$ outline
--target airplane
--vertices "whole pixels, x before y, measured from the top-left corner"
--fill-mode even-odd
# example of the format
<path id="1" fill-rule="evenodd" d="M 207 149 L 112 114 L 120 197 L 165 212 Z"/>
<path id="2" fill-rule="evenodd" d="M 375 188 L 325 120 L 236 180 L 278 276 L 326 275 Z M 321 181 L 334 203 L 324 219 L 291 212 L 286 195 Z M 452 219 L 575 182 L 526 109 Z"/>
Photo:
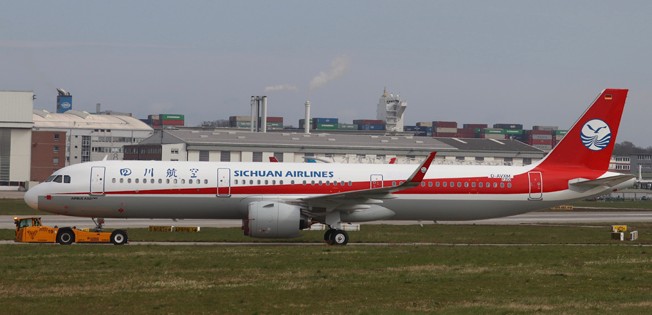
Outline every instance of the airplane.
<path id="1" fill-rule="evenodd" d="M 350 238 L 342 227 L 343 223 L 383 220 L 424 220 L 443 221 L 476 220 L 515 215 L 600 195 L 630 186 L 635 182 L 634 176 L 607 172 L 628 91 L 624 89 L 604 89 L 553 150 L 537 163 L 525 166 L 431 165 L 437 153 L 432 152 L 417 166 L 411 164 L 270 163 L 173 161 L 106 161 L 89 162 L 68 166 L 56 171 L 45 181 L 26 192 L 24 200 L 31 208 L 63 215 L 97 218 L 242 219 L 244 235 L 261 238 L 287 238 L 299 236 L 301 231 L 318 222 L 330 227 L 324 234 L 325 242 L 332 245 L 346 245 Z"/>

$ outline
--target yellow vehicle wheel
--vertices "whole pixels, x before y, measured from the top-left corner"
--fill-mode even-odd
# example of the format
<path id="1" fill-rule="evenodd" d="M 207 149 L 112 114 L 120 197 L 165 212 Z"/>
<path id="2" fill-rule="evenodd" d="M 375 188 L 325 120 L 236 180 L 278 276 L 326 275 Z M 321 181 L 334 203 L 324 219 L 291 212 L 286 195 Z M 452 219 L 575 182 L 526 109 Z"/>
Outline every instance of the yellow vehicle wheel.
<path id="1" fill-rule="evenodd" d="M 57 243 L 58 243 L 62 245 L 69 245 L 73 243 L 75 239 L 75 237 L 74 233 L 71 229 L 67 228 L 63 228 L 59 230 L 57 235 L 56 238 Z"/>

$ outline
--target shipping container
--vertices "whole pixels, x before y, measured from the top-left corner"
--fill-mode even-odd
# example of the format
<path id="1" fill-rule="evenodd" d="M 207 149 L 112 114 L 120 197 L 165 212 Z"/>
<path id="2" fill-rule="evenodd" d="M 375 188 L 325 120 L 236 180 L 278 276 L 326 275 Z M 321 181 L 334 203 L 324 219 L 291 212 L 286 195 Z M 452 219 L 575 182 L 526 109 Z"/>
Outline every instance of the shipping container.
<path id="1" fill-rule="evenodd" d="M 515 129 L 505 129 L 505 134 L 513 136 L 514 135 L 521 135 L 523 134 L 523 130 Z"/>
<path id="2" fill-rule="evenodd" d="M 475 130 L 476 129 L 483 129 L 488 128 L 488 124 L 464 124 L 463 127 L 463 129 L 467 129 L 467 130 L 471 129 Z"/>
<path id="3" fill-rule="evenodd" d="M 568 130 L 555 130 L 554 133 L 556 135 L 562 135 L 562 136 L 567 134 L 568 132 Z"/>
<path id="4" fill-rule="evenodd" d="M 435 128 L 457 128 L 457 122 L 449 121 L 433 121 L 432 123 L 432 127 Z"/>
<path id="5" fill-rule="evenodd" d="M 433 128 L 433 132 L 442 133 L 457 133 L 457 128 L 447 127 L 435 127 L 437 128 Z"/>
<path id="6" fill-rule="evenodd" d="M 160 120 L 184 120 L 184 115 L 178 114 L 160 114 Z"/>
<path id="7" fill-rule="evenodd" d="M 432 133 L 433 137 L 451 138 L 454 138 L 458 136 L 456 132 L 452 133 L 436 132 L 434 132 Z"/>
<path id="8" fill-rule="evenodd" d="M 533 145 L 552 145 L 552 139 L 545 140 L 541 139 L 532 139 L 528 141 L 528 144 Z"/>
<path id="9" fill-rule="evenodd" d="M 432 122 L 418 122 L 417 121 L 416 126 L 423 127 L 433 127 L 433 126 Z"/>
<path id="10" fill-rule="evenodd" d="M 523 125 L 521 124 L 512 124 L 504 123 L 500 123 L 498 124 L 494 124 L 493 126 L 494 128 L 498 128 L 512 130 L 521 130 L 523 129 Z"/>
<path id="11" fill-rule="evenodd" d="M 553 131 L 558 129 L 558 127 L 556 126 L 533 126 L 533 130 L 540 131 Z"/>
<path id="12" fill-rule="evenodd" d="M 314 124 L 310 127 L 312 127 L 312 129 L 323 130 L 334 130 L 338 128 L 338 124 L 330 123 L 317 123 L 319 124 Z"/>
<path id="13" fill-rule="evenodd" d="M 273 116 L 269 116 L 266 118 L 266 122 L 269 123 L 282 123 L 284 122 L 284 118 L 282 117 Z"/>
<path id="14" fill-rule="evenodd" d="M 358 126 L 358 130 L 385 130 L 385 124 L 359 124 Z"/>
<path id="15" fill-rule="evenodd" d="M 359 125 L 384 125 L 386 121 L 382 120 L 378 120 L 364 119 L 359 119 L 357 120 L 353 120 L 353 123 Z"/>
<path id="16" fill-rule="evenodd" d="M 417 126 L 404 126 L 403 129 L 404 127 L 404 131 L 417 131 Z"/>
<path id="17" fill-rule="evenodd" d="M 160 120 L 160 116 L 158 114 L 156 115 L 148 115 L 148 118 L 151 120 L 149 121 L 156 120 Z"/>
<path id="18" fill-rule="evenodd" d="M 536 140 L 552 140 L 552 135 L 545 135 L 535 134 L 531 134 L 529 137 L 529 139 Z"/>
<path id="19" fill-rule="evenodd" d="M 338 129 L 347 130 L 357 130 L 358 128 L 356 124 L 340 123 L 338 123 Z"/>
<path id="20" fill-rule="evenodd" d="M 484 128 L 486 129 L 482 129 L 481 133 L 488 134 L 504 134 L 505 132 L 505 130 L 504 129 L 496 128 Z"/>
<path id="21" fill-rule="evenodd" d="M 338 122 L 338 118 L 312 118 L 312 123 L 316 125 L 317 124 L 325 124 L 323 123 L 330 124 L 337 124 Z"/>

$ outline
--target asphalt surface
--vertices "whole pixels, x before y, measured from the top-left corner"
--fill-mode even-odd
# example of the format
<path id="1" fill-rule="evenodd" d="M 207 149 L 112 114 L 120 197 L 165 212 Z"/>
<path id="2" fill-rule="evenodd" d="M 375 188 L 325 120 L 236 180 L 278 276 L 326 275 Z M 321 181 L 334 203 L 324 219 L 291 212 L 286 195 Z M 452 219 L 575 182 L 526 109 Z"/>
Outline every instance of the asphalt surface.
<path id="1" fill-rule="evenodd" d="M 638 222 L 652 222 L 652 211 L 616 211 L 576 212 L 571 211 L 567 212 L 532 212 L 514 216 L 493 219 L 469 221 L 439 221 L 438 224 L 467 224 L 500 225 L 541 224 L 564 224 L 569 223 L 580 224 L 584 223 L 588 224 L 597 223 L 616 224 Z M 141 228 L 153 225 L 193 226 L 206 227 L 241 227 L 241 220 L 189 219 L 181 220 L 159 219 L 105 219 L 105 228 Z M 43 223 L 50 226 L 75 226 L 79 228 L 92 228 L 94 224 L 91 219 L 56 215 L 44 215 Z M 362 224 L 380 224 L 403 225 L 436 224 L 432 221 L 376 221 Z M 15 229 L 12 216 L 0 216 L 0 229 Z"/>

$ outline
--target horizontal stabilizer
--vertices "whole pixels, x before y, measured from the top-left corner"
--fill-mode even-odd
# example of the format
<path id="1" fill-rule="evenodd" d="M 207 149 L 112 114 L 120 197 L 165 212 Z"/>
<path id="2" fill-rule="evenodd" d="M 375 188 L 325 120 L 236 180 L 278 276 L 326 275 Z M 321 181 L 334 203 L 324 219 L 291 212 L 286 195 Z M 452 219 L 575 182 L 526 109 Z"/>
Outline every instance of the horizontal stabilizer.
<path id="1" fill-rule="evenodd" d="M 577 179 L 570 180 L 569 183 L 570 186 L 588 188 L 600 186 L 613 187 L 619 185 L 628 181 L 636 177 L 632 175 L 617 175 L 613 176 L 591 180 L 581 178 Z"/>

